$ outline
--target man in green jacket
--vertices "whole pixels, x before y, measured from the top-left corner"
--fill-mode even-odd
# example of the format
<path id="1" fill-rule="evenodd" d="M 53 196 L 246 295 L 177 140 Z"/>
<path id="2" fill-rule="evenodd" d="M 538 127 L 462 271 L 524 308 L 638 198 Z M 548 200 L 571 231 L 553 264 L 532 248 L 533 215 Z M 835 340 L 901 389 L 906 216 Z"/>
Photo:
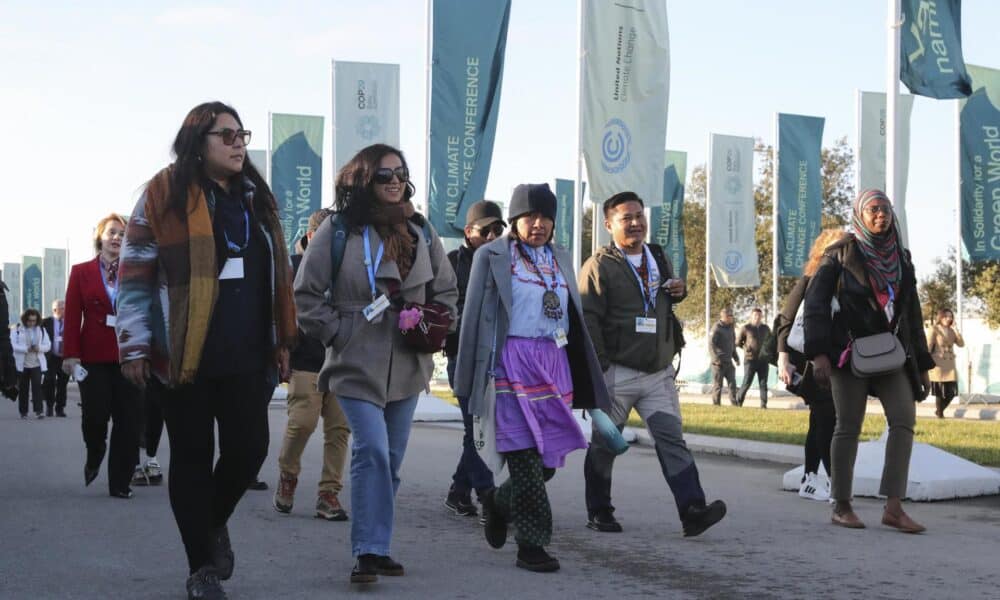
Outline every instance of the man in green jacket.
<path id="1" fill-rule="evenodd" d="M 681 348 L 676 348 L 680 324 L 673 316 L 671 303 L 682 301 L 686 295 L 685 281 L 673 276 L 671 264 L 658 245 L 644 243 L 648 228 L 643 201 L 634 192 L 623 192 L 610 197 L 603 205 L 605 225 L 614 241 L 586 261 L 578 278 L 586 324 L 613 400 L 609 416 L 621 430 L 634 407 L 644 421 L 653 439 L 663 474 L 673 494 L 686 537 L 698 535 L 722 519 L 726 511 L 725 504 L 719 499 L 707 505 L 694 460 L 684 441 L 672 359 Z M 595 433 L 592 438 L 585 461 L 586 500 L 589 528 L 604 532 L 619 532 L 623 529 L 616 519 L 611 501 L 611 477 L 615 456 Z"/>

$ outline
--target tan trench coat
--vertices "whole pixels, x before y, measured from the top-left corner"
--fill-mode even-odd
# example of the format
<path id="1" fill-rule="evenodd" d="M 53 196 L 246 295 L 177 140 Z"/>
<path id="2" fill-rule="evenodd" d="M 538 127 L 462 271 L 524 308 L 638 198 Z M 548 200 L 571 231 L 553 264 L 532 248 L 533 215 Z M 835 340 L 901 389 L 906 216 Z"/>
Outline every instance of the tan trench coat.
<path id="1" fill-rule="evenodd" d="M 952 382 L 957 381 L 957 375 L 955 360 L 954 346 L 964 347 L 964 340 L 959 332 L 955 328 L 937 324 L 926 333 L 929 350 L 937 366 L 929 371 L 929 377 L 932 382 Z"/>

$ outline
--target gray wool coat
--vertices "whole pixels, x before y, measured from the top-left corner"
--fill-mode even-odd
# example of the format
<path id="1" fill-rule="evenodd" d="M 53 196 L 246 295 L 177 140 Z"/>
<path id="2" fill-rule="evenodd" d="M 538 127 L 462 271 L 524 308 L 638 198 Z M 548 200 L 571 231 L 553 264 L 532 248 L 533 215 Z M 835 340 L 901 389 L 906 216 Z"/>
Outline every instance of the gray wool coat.
<path id="1" fill-rule="evenodd" d="M 486 416 L 483 401 L 489 374 L 493 369 L 504 346 L 509 329 L 512 300 L 511 258 L 509 250 L 510 236 L 506 235 L 479 248 L 474 255 L 462 318 L 454 390 L 456 396 L 469 398 L 469 413 L 478 416 Z M 573 408 L 599 408 L 607 410 L 610 404 L 609 395 L 598 359 L 584 321 L 582 306 L 570 255 L 554 247 L 554 255 L 568 286 L 570 303 L 567 353 L 572 377 L 574 397 Z M 494 335 L 496 335 L 496 350 L 493 365 L 489 364 Z"/>
<path id="2" fill-rule="evenodd" d="M 368 401 L 384 408 L 387 403 L 407 398 L 427 389 L 433 368 L 432 354 L 415 352 L 407 346 L 398 327 L 399 312 L 394 306 L 386 310 L 378 323 L 369 323 L 361 311 L 373 301 L 366 269 L 363 236 L 352 232 L 348 237 L 342 264 L 336 281 L 330 291 L 332 224 L 328 218 L 317 230 L 305 251 L 294 282 L 294 295 L 299 327 L 308 335 L 322 341 L 326 348 L 325 359 L 318 378 L 319 391 L 331 391 L 340 396 Z M 458 295 L 456 278 L 437 233 L 430 227 L 431 241 L 427 245 L 421 228 L 410 222 L 410 230 L 418 237 L 416 259 L 405 280 L 401 281 L 395 261 L 384 259 L 375 274 L 377 294 L 388 293 L 387 281 L 398 281 L 403 300 L 417 303 L 438 302 L 448 307 L 454 319 Z M 370 230 L 370 243 L 373 260 L 381 240 L 373 226 Z"/>

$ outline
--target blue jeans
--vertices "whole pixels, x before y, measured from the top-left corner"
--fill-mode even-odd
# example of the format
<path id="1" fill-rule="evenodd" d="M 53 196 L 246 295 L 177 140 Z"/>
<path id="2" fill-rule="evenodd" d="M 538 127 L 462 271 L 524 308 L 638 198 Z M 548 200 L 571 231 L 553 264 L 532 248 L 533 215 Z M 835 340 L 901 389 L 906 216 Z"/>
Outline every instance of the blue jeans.
<path id="1" fill-rule="evenodd" d="M 394 515 L 394 497 L 400 483 L 399 472 L 407 445 L 418 396 L 413 396 L 405 399 L 388 403 L 384 409 L 368 401 L 339 396 L 340 404 L 349 422 L 353 434 L 351 468 L 351 507 L 353 514 L 351 533 L 352 555 L 371 554 L 383 556 L 390 555 Z"/>
<path id="2" fill-rule="evenodd" d="M 457 492 L 468 494 L 474 489 L 479 493 L 494 487 L 494 480 L 493 475 L 476 450 L 473 441 L 473 419 L 468 410 L 468 398 L 462 397 L 457 397 L 464 424 L 463 449 L 453 477 L 453 484 L 452 489 Z M 453 382 L 455 366 L 455 359 L 449 356 L 447 366 L 449 381 L 453 388 Z"/>

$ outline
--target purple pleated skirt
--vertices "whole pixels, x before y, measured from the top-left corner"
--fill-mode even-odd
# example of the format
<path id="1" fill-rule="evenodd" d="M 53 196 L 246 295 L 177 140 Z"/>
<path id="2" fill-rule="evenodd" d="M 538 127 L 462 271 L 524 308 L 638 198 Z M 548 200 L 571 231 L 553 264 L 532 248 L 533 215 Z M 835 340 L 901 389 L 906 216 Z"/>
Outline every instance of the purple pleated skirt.
<path id="1" fill-rule="evenodd" d="M 575 449 L 587 449 L 587 442 L 571 411 L 573 392 L 569 363 L 565 349 L 557 347 L 553 339 L 508 337 L 502 351 L 496 371 L 496 431 L 497 449 L 500 453 L 536 447 L 545 467 L 558 468 L 564 465 L 566 455 Z"/>

